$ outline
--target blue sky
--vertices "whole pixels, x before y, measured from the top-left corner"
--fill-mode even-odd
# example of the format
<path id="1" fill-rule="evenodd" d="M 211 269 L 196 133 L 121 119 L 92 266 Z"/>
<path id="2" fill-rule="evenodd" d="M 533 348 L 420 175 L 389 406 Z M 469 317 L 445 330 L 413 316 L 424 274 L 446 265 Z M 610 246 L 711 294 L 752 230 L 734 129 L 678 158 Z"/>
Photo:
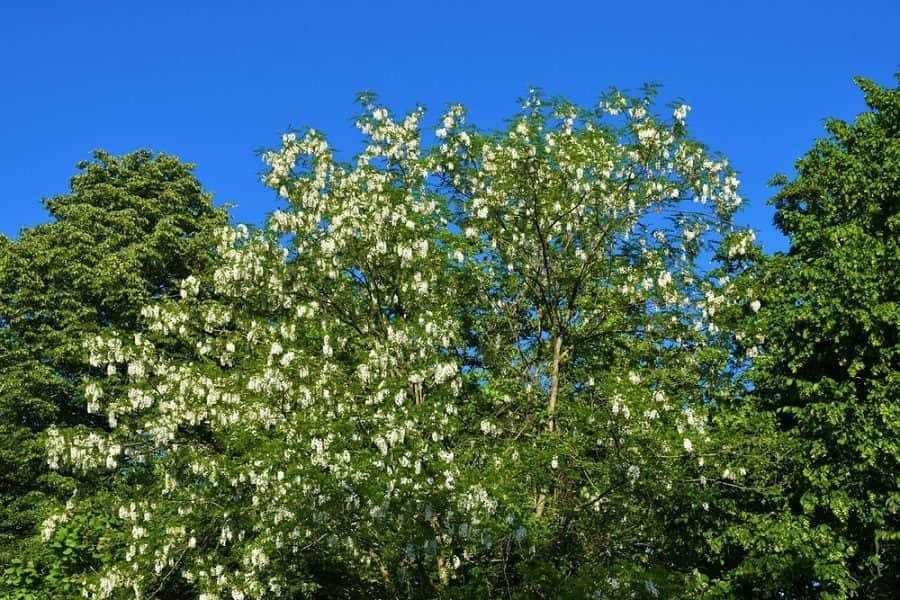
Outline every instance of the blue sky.
<path id="1" fill-rule="evenodd" d="M 348 155 L 359 148 L 351 120 L 355 92 L 372 89 L 394 109 L 403 110 L 422 102 L 434 118 L 447 102 L 465 103 L 474 122 L 491 128 L 513 113 L 530 85 L 589 104 L 611 85 L 631 89 L 649 81 L 662 83 L 661 102 L 684 97 L 693 108 L 690 118 L 693 135 L 727 156 L 742 174 L 743 193 L 750 201 L 740 220 L 757 228 L 767 251 L 783 249 L 784 241 L 772 227 L 766 182 L 776 171 L 786 172 L 821 133 L 824 116 L 850 119 L 865 107 L 850 77 L 859 73 L 889 86 L 900 67 L 900 2 L 814 2 L 524 2 L 392 2 L 320 2 L 6 2 L 0 22 L 0 87 L 0 232 L 13 237 L 20 228 L 48 220 L 39 199 L 66 191 L 75 163 L 100 147 L 118 154 L 146 146 L 198 164 L 196 174 L 219 203 L 235 202 L 234 220 L 257 223 L 276 205 L 274 195 L 258 182 L 261 165 L 255 149 L 274 145 L 287 126 L 315 126 Z"/>

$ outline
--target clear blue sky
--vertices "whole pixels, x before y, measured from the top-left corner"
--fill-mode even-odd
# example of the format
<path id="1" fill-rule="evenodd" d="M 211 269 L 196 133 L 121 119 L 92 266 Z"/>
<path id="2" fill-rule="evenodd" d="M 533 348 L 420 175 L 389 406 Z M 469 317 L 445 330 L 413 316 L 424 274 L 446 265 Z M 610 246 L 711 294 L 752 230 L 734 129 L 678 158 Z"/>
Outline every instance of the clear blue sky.
<path id="1" fill-rule="evenodd" d="M 850 78 L 858 73 L 889 85 L 900 68 L 900 3 L 887 1 L 747 2 L 565 2 L 334 1 L 330 2 L 154 2 L 7 2 L 0 23 L 0 132 L 0 231 L 13 237 L 20 228 L 47 220 L 39 199 L 65 191 L 77 163 L 97 147 L 120 153 L 147 146 L 198 164 L 196 174 L 219 202 L 236 202 L 235 220 L 258 223 L 276 204 L 272 194 L 257 181 L 261 166 L 254 149 L 275 144 L 285 127 L 310 125 L 328 133 L 334 145 L 349 153 L 358 149 L 350 118 L 356 91 L 373 89 L 394 109 L 407 109 L 419 101 L 436 112 L 453 100 L 467 105 L 475 122 L 494 127 L 517 108 L 516 101 L 533 84 L 580 102 L 590 102 L 611 85 L 632 89 L 649 80 L 663 83 L 662 101 L 683 97 L 692 105 L 693 135 L 725 154 L 742 173 L 743 190 L 750 203 L 741 220 L 756 227 L 767 250 L 781 249 L 785 243 L 772 228 L 765 183 L 774 172 L 787 171 L 822 131 L 823 117 L 851 118 L 865 107 Z"/>

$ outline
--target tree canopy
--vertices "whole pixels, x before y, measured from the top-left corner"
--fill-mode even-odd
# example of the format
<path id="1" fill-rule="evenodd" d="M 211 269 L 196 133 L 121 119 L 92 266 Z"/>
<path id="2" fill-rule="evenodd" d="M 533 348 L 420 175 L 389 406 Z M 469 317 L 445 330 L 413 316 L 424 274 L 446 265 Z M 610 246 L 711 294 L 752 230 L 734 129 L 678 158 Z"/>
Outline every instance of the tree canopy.
<path id="1" fill-rule="evenodd" d="M 766 336 L 766 351 L 752 364 L 753 398 L 763 410 L 771 411 L 795 452 L 785 476 L 785 492 L 791 510 L 825 535 L 841 567 L 827 577 L 839 589 L 852 589 L 864 597 L 887 597 L 900 586 L 898 555 L 900 496 L 900 294 L 900 89 L 885 89 L 865 79 L 857 79 L 870 111 L 860 115 L 853 124 L 833 119 L 827 122 L 828 138 L 819 140 L 797 164 L 796 178 L 776 177 L 774 183 L 781 187 L 771 201 L 776 209 L 776 225 L 789 237 L 790 251 L 765 261 L 752 276 L 763 305 L 751 326 Z"/>
<path id="2" fill-rule="evenodd" d="M 35 531 L 58 501 L 64 504 L 77 488 L 89 503 L 93 492 L 110 489 L 109 477 L 63 474 L 48 468 L 44 434 L 47 429 L 97 431 L 105 425 L 85 411 L 84 379 L 98 374 L 84 359 L 84 344 L 89 336 L 116 331 L 138 331 L 140 307 L 177 292 L 179 281 L 196 271 L 205 269 L 212 259 L 214 229 L 227 223 L 225 212 L 214 207 L 187 165 L 170 156 L 140 150 L 117 158 L 99 150 L 90 161 L 80 162 L 69 193 L 44 200 L 52 221 L 24 231 L 16 241 L 5 240 L 0 249 L 0 473 L 0 557 L 22 571 L 12 581 L 19 585 L 26 577 L 52 597 L 77 592 L 68 576 L 95 563 L 91 549 L 108 524 L 101 515 L 89 520 L 66 542 L 78 545 L 79 556 L 55 557 Z M 99 505 L 113 501 L 107 496 Z"/>
<path id="3" fill-rule="evenodd" d="M 429 130 L 422 107 L 398 115 L 369 94 L 359 95 L 361 150 L 349 160 L 338 159 L 324 135 L 313 129 L 287 132 L 265 155 L 264 181 L 279 199 L 262 228 L 231 224 L 181 162 L 145 151 L 83 163 L 69 194 L 45 202 L 55 220 L 0 243 L 0 419 L 4 473 L 0 589 L 14 597 L 180 598 L 355 597 L 802 598 L 889 597 L 898 584 L 898 262 L 898 91 L 858 80 L 870 109 L 851 124 L 836 121 L 798 164 L 795 178 L 776 177 L 776 223 L 790 240 L 789 252 L 768 257 L 733 217 L 742 203 L 737 174 L 727 160 L 690 136 L 683 101 L 660 109 L 653 86 L 633 95 L 613 89 L 588 108 L 532 90 L 500 131 L 469 124 L 464 107 L 450 104 Z"/>

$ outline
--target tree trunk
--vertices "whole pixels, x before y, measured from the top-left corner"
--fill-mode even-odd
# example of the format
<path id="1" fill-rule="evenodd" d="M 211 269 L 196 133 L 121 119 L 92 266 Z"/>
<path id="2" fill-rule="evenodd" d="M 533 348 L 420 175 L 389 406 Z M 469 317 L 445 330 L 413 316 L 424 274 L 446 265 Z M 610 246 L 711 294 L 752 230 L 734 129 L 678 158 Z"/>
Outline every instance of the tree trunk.
<path id="1" fill-rule="evenodd" d="M 559 369 L 561 358 L 562 336 L 556 335 L 554 342 L 554 349 L 551 370 L 551 381 L 550 396 L 548 404 L 548 417 L 547 430 L 552 433 L 555 429 L 555 414 L 557 405 L 559 381 Z"/>
<path id="2" fill-rule="evenodd" d="M 548 414 L 547 431 L 551 432 L 555 431 L 555 415 L 557 406 L 559 383 L 559 370 L 562 352 L 562 335 L 557 335 L 554 339 L 554 344 L 553 357 L 551 365 L 551 380 L 550 395 L 548 403 Z M 540 517 L 543 513 L 546 503 L 546 491 L 542 491 L 539 495 L 536 501 L 536 516 Z"/>

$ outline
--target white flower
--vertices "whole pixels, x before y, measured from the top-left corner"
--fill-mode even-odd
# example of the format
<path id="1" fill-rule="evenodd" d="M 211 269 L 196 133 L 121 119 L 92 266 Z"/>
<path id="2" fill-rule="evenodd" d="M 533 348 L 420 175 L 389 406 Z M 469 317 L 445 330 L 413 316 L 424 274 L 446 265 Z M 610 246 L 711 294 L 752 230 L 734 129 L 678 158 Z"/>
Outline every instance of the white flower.
<path id="1" fill-rule="evenodd" d="M 102 389 L 96 383 L 92 382 L 85 387 L 85 395 L 88 400 L 88 412 L 95 412 L 100 409 L 97 401 L 102 397 L 103 393 Z"/>
<path id="2" fill-rule="evenodd" d="M 58 525 L 67 521 L 68 517 L 63 514 L 56 514 L 44 520 L 41 526 L 41 536 L 44 541 L 49 541 L 56 529 Z"/>
<path id="3" fill-rule="evenodd" d="M 657 282 L 660 287 L 665 287 L 669 285 L 672 281 L 672 277 L 671 273 L 667 271 L 663 271 L 659 276 Z"/>
<path id="4" fill-rule="evenodd" d="M 674 110 L 673 115 L 675 119 L 679 124 L 683 124 L 686 117 L 691 108 L 689 105 L 683 104 Z"/>
<path id="5" fill-rule="evenodd" d="M 750 303 L 750 307 L 753 311 L 755 313 L 759 311 L 761 307 L 761 304 L 759 300 L 755 300 Z"/>
<path id="6" fill-rule="evenodd" d="M 557 456 L 553 456 L 551 462 L 551 466 L 553 469 L 557 469 L 559 465 Z"/>
<path id="7" fill-rule="evenodd" d="M 189 276 L 181 282 L 181 286 L 180 293 L 181 298 L 186 298 L 191 295 L 196 295 L 199 291 L 199 281 L 193 276 Z"/>
<path id="8" fill-rule="evenodd" d="M 686 451 L 691 452 L 693 448 L 693 446 L 691 440 L 687 438 L 684 438 L 683 442 L 683 446 Z"/>

